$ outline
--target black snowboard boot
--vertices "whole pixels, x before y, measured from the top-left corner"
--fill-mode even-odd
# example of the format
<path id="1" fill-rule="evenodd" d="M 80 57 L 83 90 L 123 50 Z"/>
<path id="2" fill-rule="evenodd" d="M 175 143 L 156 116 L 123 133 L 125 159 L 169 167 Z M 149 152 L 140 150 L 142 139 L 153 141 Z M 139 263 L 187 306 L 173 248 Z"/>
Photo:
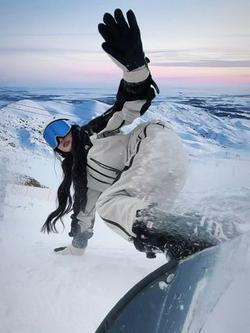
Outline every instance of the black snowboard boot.
<path id="1" fill-rule="evenodd" d="M 169 255 L 169 256 L 179 260 L 191 255 L 202 250 L 218 244 L 229 239 L 231 239 L 239 235 L 239 233 L 232 221 L 227 221 L 227 223 L 218 220 L 206 218 L 198 214 L 192 214 L 176 215 L 168 214 L 154 207 L 137 211 L 136 221 L 135 222 L 132 230 L 137 236 L 134 242 L 136 248 L 140 251 L 145 251 L 148 257 L 154 257 L 156 252 L 164 252 Z"/>

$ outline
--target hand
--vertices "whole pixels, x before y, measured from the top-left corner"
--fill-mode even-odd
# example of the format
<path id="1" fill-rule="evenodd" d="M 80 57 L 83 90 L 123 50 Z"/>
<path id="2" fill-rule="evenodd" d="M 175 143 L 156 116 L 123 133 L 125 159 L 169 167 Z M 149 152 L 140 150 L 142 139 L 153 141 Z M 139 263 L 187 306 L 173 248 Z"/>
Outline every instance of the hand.
<path id="1" fill-rule="evenodd" d="M 55 253 L 61 255 L 74 255 L 79 256 L 83 255 L 86 249 L 87 248 L 79 248 L 72 246 L 74 245 L 71 245 L 67 246 L 56 248 L 54 250 Z"/>
<path id="2" fill-rule="evenodd" d="M 145 60 L 139 27 L 138 26 L 135 15 L 131 9 L 127 13 L 127 23 L 122 12 L 120 9 L 116 9 L 113 17 L 110 13 L 105 13 L 103 19 L 103 23 L 98 24 L 98 29 L 105 41 L 102 45 L 102 48 L 118 62 L 118 66 L 121 67 L 125 66 L 128 71 L 131 71 L 140 67 L 145 64 Z"/>

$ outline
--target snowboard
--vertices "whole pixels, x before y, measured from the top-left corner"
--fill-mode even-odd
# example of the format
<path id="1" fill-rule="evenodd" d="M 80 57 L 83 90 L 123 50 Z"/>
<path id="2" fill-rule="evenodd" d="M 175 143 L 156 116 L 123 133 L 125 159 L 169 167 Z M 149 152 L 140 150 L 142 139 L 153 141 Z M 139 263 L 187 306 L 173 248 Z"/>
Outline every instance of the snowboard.
<path id="1" fill-rule="evenodd" d="M 228 286 L 234 274 L 225 274 L 232 266 L 232 262 L 237 262 L 237 255 L 244 255 L 244 249 L 237 245 L 242 243 L 237 239 L 225 243 L 202 251 L 184 260 L 179 262 L 173 259 L 147 276 L 137 284 L 116 304 L 97 329 L 95 333 L 136 333 L 140 332 L 147 333 L 163 333 L 202 332 L 209 313 L 213 310 L 221 296 Z"/>

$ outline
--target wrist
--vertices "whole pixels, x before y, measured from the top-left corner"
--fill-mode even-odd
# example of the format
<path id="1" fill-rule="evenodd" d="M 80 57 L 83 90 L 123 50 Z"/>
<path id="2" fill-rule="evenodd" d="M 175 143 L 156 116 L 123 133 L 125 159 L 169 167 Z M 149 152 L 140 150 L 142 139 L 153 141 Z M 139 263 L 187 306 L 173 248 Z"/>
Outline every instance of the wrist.
<path id="1" fill-rule="evenodd" d="M 136 69 L 131 71 L 125 70 L 123 72 L 123 78 L 126 82 L 131 83 L 137 83 L 142 82 L 146 80 L 150 73 L 148 68 L 147 65 L 144 65 Z"/>
<path id="2" fill-rule="evenodd" d="M 79 238 L 81 237 L 74 237 L 74 239 L 72 241 L 72 246 L 75 248 L 79 249 L 83 249 L 87 247 L 88 243 L 88 239 L 84 238 L 85 237 Z"/>

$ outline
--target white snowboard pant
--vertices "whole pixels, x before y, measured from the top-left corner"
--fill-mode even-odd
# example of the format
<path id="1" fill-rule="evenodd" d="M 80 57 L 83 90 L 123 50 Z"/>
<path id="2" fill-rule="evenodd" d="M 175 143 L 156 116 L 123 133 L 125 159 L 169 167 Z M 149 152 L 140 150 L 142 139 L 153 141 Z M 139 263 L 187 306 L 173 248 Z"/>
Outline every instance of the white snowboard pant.
<path id="1" fill-rule="evenodd" d="M 102 193 L 97 202 L 96 208 L 98 213 L 111 229 L 118 233 L 126 239 L 131 240 L 134 235 L 132 231 L 132 227 L 136 217 L 137 210 L 146 208 L 152 204 L 156 204 L 161 209 L 168 212 L 175 201 L 185 182 L 187 166 L 187 156 L 179 138 L 168 123 L 154 121 L 152 122 L 144 123 L 137 127 L 131 132 L 128 147 L 128 160 L 124 169 L 117 181 L 110 187 Z"/>

